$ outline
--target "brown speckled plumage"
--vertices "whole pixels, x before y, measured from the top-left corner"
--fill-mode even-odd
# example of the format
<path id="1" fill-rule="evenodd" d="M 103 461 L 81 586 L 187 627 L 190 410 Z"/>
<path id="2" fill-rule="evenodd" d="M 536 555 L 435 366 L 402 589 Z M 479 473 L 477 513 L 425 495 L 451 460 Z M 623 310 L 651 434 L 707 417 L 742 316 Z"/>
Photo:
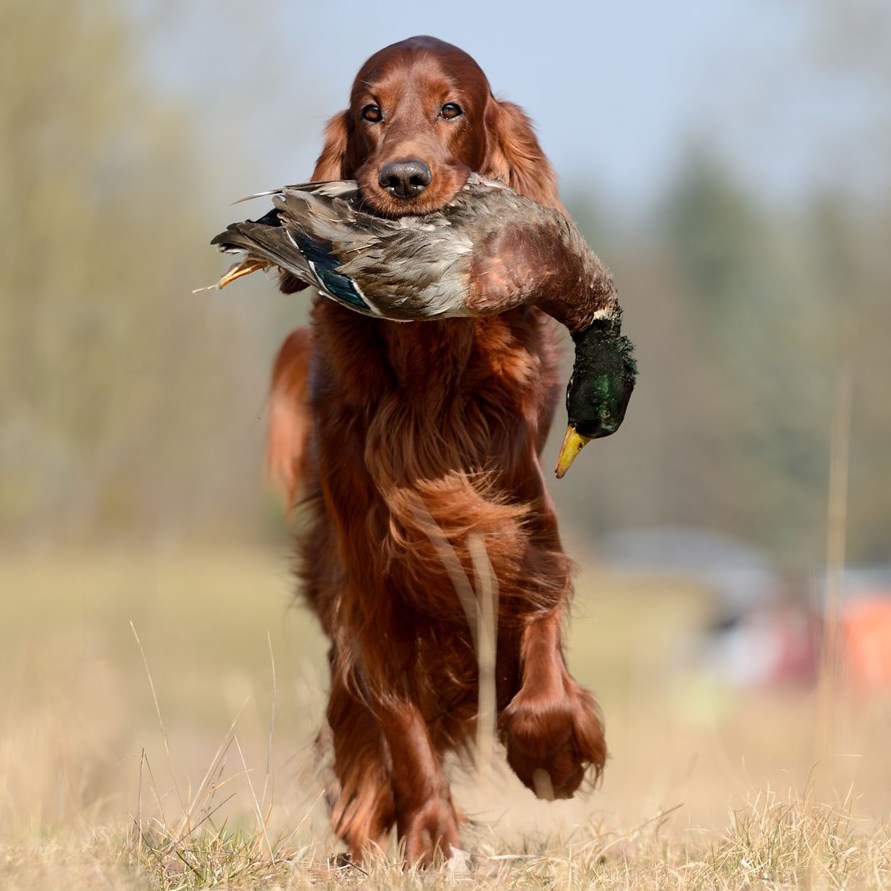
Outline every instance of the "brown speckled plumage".
<path id="1" fill-rule="evenodd" d="M 212 241 L 223 250 L 244 252 L 248 259 L 263 260 L 318 288 L 330 298 L 360 312 L 401 322 L 497 314 L 524 305 L 538 305 L 574 332 L 587 326 L 595 318 L 614 318 L 618 313 L 617 295 L 610 275 L 586 244 L 574 223 L 559 211 L 524 198 L 502 184 L 473 174 L 449 204 L 429 214 L 387 218 L 368 212 L 355 182 L 313 183 L 284 187 L 271 193 L 276 210 L 257 221 L 234 223 Z M 357 289 L 353 300 L 332 288 L 332 278 L 352 280 Z"/>

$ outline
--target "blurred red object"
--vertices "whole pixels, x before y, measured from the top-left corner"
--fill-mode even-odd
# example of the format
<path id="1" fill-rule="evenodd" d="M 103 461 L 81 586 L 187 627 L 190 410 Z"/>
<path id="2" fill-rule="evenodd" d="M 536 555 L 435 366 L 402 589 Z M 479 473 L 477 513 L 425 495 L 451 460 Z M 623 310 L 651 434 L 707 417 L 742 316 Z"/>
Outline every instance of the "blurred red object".
<path id="1" fill-rule="evenodd" d="M 891 693 L 891 598 L 877 594 L 858 598 L 845 605 L 841 618 L 841 629 L 845 677 L 853 689 L 867 695 L 873 695 L 885 692 Z"/>

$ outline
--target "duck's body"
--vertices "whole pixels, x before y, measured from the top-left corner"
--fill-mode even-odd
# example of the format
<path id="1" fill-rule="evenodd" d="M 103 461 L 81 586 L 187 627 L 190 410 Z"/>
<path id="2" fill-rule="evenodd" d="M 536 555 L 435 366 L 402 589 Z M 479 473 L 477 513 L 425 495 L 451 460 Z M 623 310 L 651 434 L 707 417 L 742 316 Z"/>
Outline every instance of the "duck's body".
<path id="1" fill-rule="evenodd" d="M 526 199 L 500 183 L 472 174 L 454 200 L 440 211 L 422 216 L 382 217 L 364 211 L 357 185 L 349 181 L 288 186 L 271 193 L 275 209 L 258 220 L 232 224 L 212 241 L 224 251 L 247 254 L 219 282 L 220 287 L 255 270 L 276 266 L 341 304 L 366 315 L 402 322 L 493 315 L 524 305 L 536 305 L 568 327 L 576 344 L 575 366 L 566 395 L 570 429 L 556 470 L 561 477 L 586 441 L 615 432 L 622 420 L 636 375 L 631 344 L 621 333 L 621 311 L 611 276 L 587 246 L 574 224 L 561 213 Z"/>
<path id="2" fill-rule="evenodd" d="M 585 242 L 560 213 L 521 197 L 503 185 L 473 174 L 455 200 L 441 211 L 423 216 L 381 217 L 365 212 L 356 182 L 348 181 L 287 186 L 271 194 L 275 209 L 259 220 L 232 224 L 212 241 L 226 251 L 247 252 L 247 264 L 264 261 L 282 268 L 330 298 L 358 312 L 397 321 L 416 321 L 499 313 L 529 301 L 525 290 L 511 289 L 500 302 L 480 295 L 486 283 L 473 281 L 474 264 L 484 247 L 511 225 L 554 232 L 572 242 L 571 249 L 580 254 Z M 237 278 L 245 264 L 239 262 L 229 274 Z"/>

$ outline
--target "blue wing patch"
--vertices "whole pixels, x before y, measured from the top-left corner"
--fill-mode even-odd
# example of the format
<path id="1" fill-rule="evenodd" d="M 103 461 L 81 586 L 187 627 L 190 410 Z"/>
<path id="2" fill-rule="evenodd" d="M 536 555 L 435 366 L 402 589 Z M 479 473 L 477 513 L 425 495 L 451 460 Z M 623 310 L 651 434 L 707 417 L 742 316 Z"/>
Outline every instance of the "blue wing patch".
<path id="1" fill-rule="evenodd" d="M 302 231 L 293 232 L 288 231 L 288 235 L 306 259 L 312 271 L 316 276 L 323 291 L 332 298 L 353 307 L 373 314 L 377 314 L 373 307 L 366 301 L 360 289 L 352 279 L 336 271 L 341 264 L 338 259 L 334 256 L 330 242 L 315 238 Z"/>
<path id="2" fill-rule="evenodd" d="M 310 267 L 316 275 L 323 287 L 324 292 L 336 300 L 348 304 L 352 307 L 374 313 L 373 308 L 367 303 L 358 287 L 352 279 L 337 272 L 333 269 L 327 269 L 308 259 Z"/>

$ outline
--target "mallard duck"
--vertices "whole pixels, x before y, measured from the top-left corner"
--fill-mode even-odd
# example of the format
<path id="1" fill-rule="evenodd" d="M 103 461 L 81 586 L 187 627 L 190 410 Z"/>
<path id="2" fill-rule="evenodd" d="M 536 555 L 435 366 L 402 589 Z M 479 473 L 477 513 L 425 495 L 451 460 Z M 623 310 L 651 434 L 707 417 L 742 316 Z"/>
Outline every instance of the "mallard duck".
<path id="1" fill-rule="evenodd" d="M 566 398 L 569 425 L 555 470 L 558 478 L 564 475 L 583 446 L 593 439 L 614 433 L 621 424 L 637 376 L 632 344 L 621 332 L 621 310 L 611 275 L 587 246 L 574 223 L 559 212 L 523 198 L 504 185 L 473 173 L 455 199 L 440 211 L 419 216 L 380 217 L 364 210 L 356 182 L 342 181 L 289 186 L 260 195 L 271 196 L 275 208 L 256 221 L 235 222 L 211 241 L 223 251 L 245 254 L 216 284 L 219 288 L 258 270 L 276 267 L 317 288 L 324 296 L 367 316 L 406 322 L 497 314 L 522 305 L 535 305 L 568 327 L 575 344 L 575 358 Z"/>

